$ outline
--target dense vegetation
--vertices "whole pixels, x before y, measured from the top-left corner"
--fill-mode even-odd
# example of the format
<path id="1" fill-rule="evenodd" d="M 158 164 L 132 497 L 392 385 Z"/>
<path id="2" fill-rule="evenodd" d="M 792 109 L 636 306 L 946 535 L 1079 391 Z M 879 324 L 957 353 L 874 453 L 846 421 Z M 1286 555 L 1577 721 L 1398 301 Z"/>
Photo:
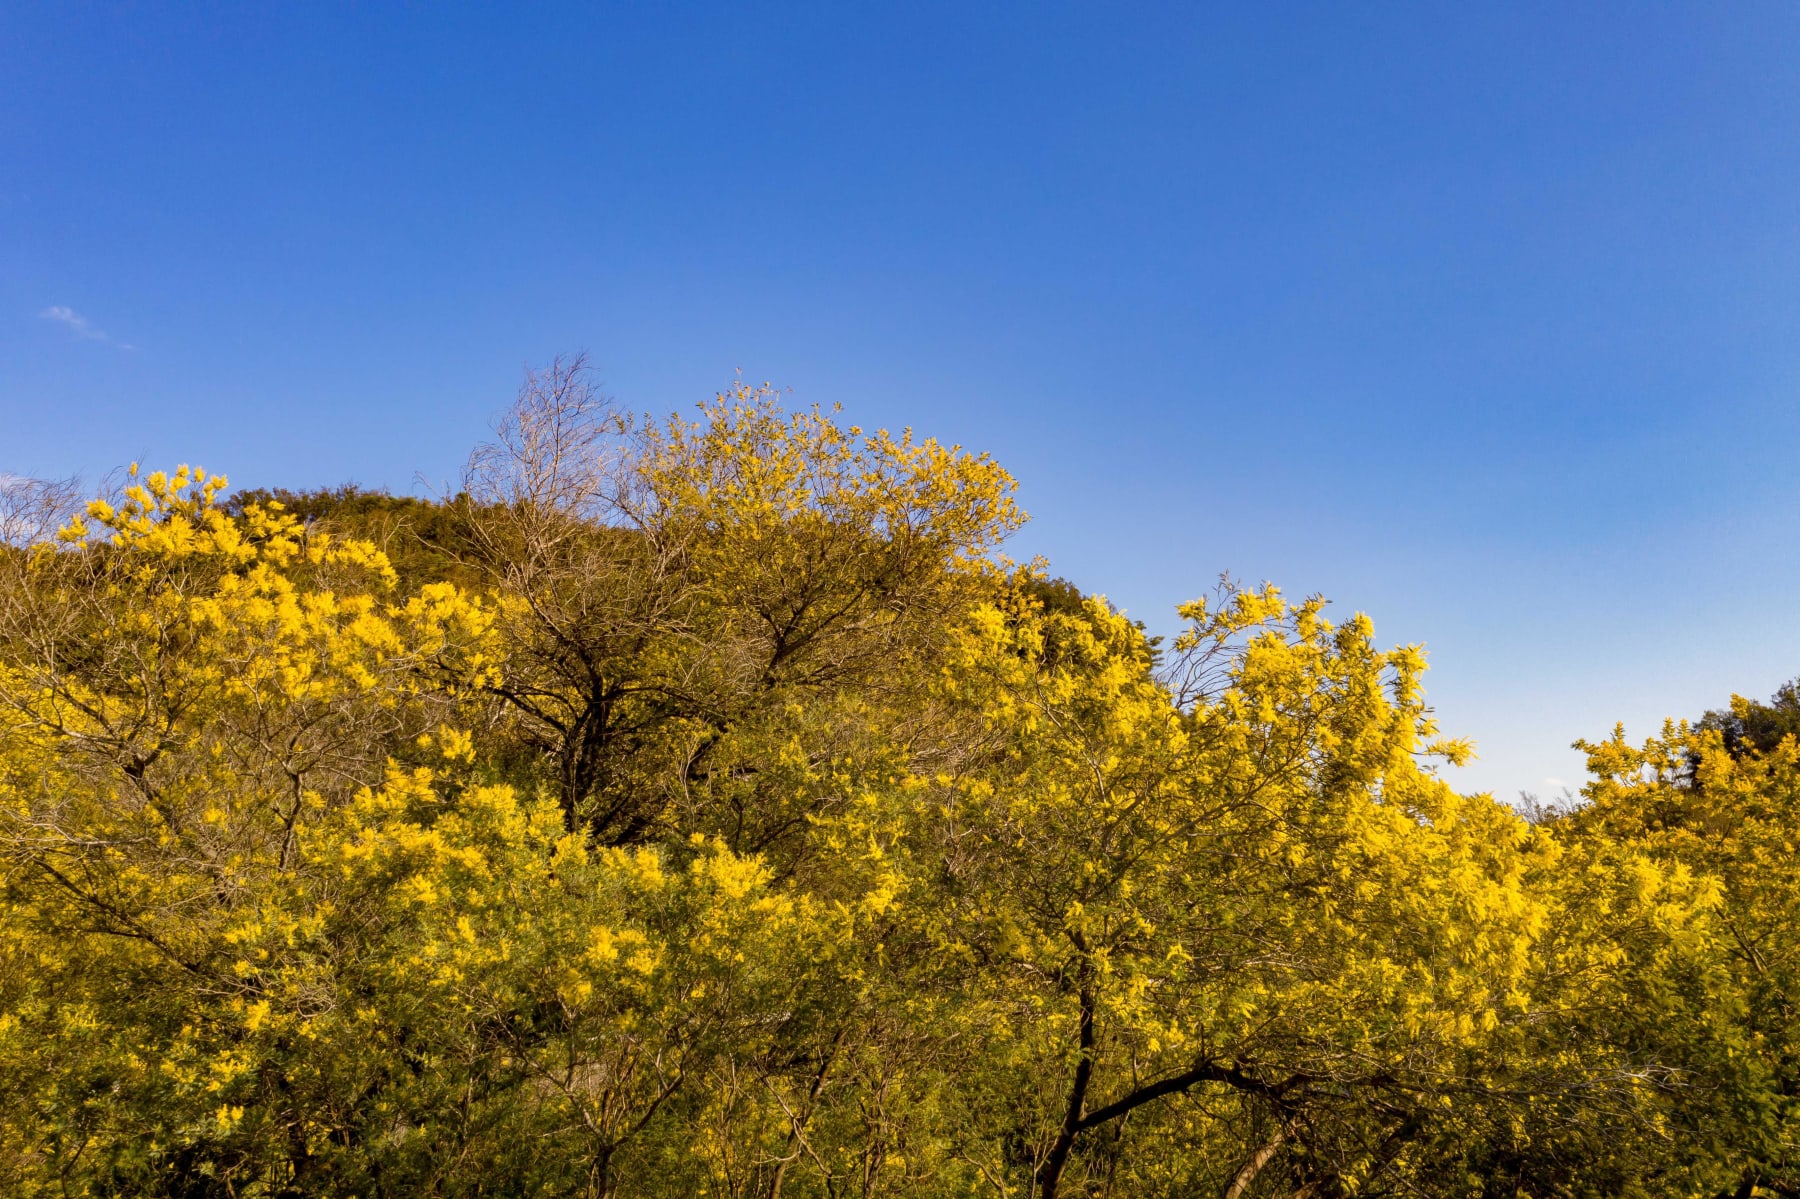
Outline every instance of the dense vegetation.
<path id="1" fill-rule="evenodd" d="M 1594 743 L 1584 803 L 1531 823 L 1487 797 L 1457 795 L 1432 768 L 1468 752 L 1432 727 L 1417 648 L 1380 649 L 1365 617 L 1333 623 L 1320 602 L 1227 585 L 1179 610 L 1185 631 L 1160 645 L 1106 604 L 997 552 L 1021 520 L 1007 474 L 985 457 L 782 409 L 767 392 L 735 389 L 686 422 L 625 419 L 563 363 L 532 379 L 455 496 L 438 503 L 359 492 L 236 492 L 199 469 L 142 475 L 78 512 L 56 487 L 8 487 L 0 553 L 0 1192 L 10 1195 L 325 1196 L 1308 1196 L 1797 1195 L 1800 759 L 1794 693 L 1669 727 L 1646 744 Z"/>

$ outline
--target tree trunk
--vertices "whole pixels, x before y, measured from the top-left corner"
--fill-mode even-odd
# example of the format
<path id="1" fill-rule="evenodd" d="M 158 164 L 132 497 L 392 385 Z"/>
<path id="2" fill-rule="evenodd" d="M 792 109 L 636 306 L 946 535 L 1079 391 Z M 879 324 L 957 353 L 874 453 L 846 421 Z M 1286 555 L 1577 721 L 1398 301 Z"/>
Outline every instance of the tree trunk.
<path id="1" fill-rule="evenodd" d="M 1040 1199 L 1056 1199 L 1059 1184 L 1076 1136 L 1080 1130 L 1085 1099 L 1093 1068 L 1095 998 L 1092 986 L 1091 966 L 1084 956 L 1078 969 L 1080 1010 L 1078 1035 L 1079 1055 L 1062 1126 L 1040 1171 Z M 1076 946 L 1085 953 L 1085 945 L 1077 937 Z"/>
<path id="2" fill-rule="evenodd" d="M 1273 1138 L 1255 1151 L 1242 1165 L 1223 1193 L 1223 1199 L 1240 1199 L 1261 1171 L 1280 1149 L 1286 1138 L 1285 1132 L 1277 1132 Z"/>

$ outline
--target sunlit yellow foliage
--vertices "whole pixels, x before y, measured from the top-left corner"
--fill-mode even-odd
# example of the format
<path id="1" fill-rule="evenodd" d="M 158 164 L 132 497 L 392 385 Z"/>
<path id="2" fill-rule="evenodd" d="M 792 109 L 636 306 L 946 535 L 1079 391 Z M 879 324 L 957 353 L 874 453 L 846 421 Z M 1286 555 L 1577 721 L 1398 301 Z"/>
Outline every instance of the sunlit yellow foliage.
<path id="1" fill-rule="evenodd" d="M 187 467 L 144 475 L 0 554 L 0 1193 L 11 1195 L 1027 1196 L 1758 1195 L 1790 1193 L 1800 1075 L 1791 1000 L 1800 963 L 1800 747 L 1740 753 L 1711 732 L 1673 725 L 1644 745 L 1594 743 L 1586 807 L 1535 824 L 1438 776 L 1472 749 L 1439 733 L 1424 697 L 1422 649 L 1380 647 L 1369 618 L 1230 583 L 1178 610 L 1183 628 L 1167 645 L 1108 603 L 997 556 L 1022 519 L 1008 475 L 983 455 L 784 409 L 768 389 L 736 387 L 688 419 L 649 423 L 615 413 L 581 383 L 578 363 L 532 379 L 456 498 L 432 507 L 438 537 L 402 571 L 345 515 L 302 521 L 278 501 L 224 503 L 226 479 Z"/>

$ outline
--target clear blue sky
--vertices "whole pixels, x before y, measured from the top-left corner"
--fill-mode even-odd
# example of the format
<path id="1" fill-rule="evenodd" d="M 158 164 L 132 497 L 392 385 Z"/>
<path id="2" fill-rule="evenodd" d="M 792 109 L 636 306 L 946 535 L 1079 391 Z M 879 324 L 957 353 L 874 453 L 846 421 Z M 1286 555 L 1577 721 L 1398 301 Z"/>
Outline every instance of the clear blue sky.
<path id="1" fill-rule="evenodd" d="M 1504 795 L 1580 778 L 1570 739 L 1697 710 L 1800 674 L 1800 6 L 1783 3 L 1591 5 L 984 5 L 292 6 L 8 5 L 0 9 L 0 473 L 89 476 L 130 460 L 199 461 L 241 483 L 414 485 L 449 478 L 528 363 L 584 347 L 626 406 L 663 411 L 706 397 L 741 371 L 872 424 L 902 425 L 993 452 L 1018 475 L 1034 523 L 1015 545 L 1157 626 L 1224 570 L 1370 612 L 1383 639 L 1428 644 L 1432 695 L 1447 730 L 1476 737 L 1483 757 L 1456 781 Z"/>

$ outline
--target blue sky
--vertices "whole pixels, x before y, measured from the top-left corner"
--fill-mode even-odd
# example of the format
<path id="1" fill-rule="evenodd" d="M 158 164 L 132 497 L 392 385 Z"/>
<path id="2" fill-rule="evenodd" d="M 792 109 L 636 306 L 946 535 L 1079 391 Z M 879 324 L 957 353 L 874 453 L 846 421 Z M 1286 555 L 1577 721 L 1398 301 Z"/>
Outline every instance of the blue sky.
<path id="1" fill-rule="evenodd" d="M 450 478 L 529 363 L 586 348 L 611 394 L 629 407 L 665 411 L 705 398 L 741 372 L 874 425 L 905 426 L 992 452 L 1016 474 L 1033 523 L 1013 546 L 1164 629 L 1170 609 L 1226 571 L 1370 613 L 1382 638 L 1428 645 L 1431 694 L 1447 731 L 1476 738 L 1482 759 L 1453 777 L 1465 789 L 1552 791 L 1581 777 L 1570 741 L 1768 691 L 1800 671 L 1800 390 L 1800 8 L 1785 2 L 1720 5 L 1017 5 L 263 6 L 11 5 L 0 8 L 0 473 L 95 476 L 126 461 L 198 461 L 248 484 L 413 486 Z"/>

